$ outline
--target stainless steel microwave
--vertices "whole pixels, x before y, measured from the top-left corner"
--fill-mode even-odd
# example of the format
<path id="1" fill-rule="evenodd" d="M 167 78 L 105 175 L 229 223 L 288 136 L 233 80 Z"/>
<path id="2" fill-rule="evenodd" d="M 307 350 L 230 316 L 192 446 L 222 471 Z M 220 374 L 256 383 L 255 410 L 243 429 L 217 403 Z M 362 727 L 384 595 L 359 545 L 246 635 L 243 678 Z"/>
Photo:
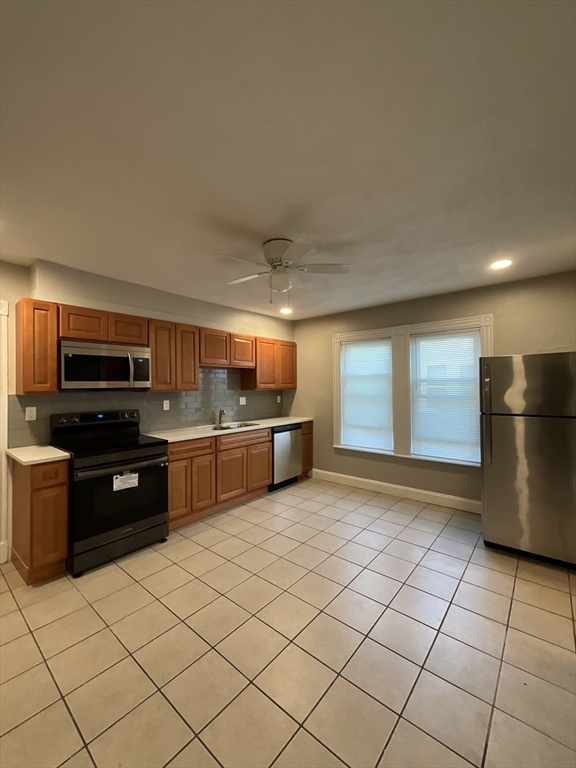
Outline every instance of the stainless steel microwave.
<path id="1" fill-rule="evenodd" d="M 61 353 L 61 390 L 78 389 L 122 389 L 151 388 L 151 349 L 146 347 L 126 346 L 85 342 L 62 341 L 60 349 Z"/>

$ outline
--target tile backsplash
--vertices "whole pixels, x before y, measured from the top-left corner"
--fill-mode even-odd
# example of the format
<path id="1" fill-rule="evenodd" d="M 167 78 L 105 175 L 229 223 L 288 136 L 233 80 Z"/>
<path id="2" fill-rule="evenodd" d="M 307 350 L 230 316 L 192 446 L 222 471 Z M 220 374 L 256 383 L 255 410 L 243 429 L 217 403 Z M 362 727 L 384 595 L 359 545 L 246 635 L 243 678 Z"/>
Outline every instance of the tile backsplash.
<path id="1" fill-rule="evenodd" d="M 226 410 L 225 421 L 249 420 L 278 417 L 282 415 L 282 404 L 277 402 L 278 391 L 244 391 L 240 389 L 240 369 L 230 369 L 200 368 L 200 387 L 198 391 L 183 392 L 93 391 L 64 392 L 52 395 L 10 396 L 8 416 L 8 448 L 37 444 L 46 444 L 50 442 L 50 415 L 57 413 L 66 413 L 97 410 L 126 410 L 139 408 L 141 416 L 141 432 L 145 432 L 213 423 L 219 407 Z M 25 409 L 30 406 L 37 407 L 37 420 L 25 421 Z M 163 411 L 163 400 L 170 400 L 170 410 Z M 239 396 L 246 396 L 246 405 L 239 406 Z"/>

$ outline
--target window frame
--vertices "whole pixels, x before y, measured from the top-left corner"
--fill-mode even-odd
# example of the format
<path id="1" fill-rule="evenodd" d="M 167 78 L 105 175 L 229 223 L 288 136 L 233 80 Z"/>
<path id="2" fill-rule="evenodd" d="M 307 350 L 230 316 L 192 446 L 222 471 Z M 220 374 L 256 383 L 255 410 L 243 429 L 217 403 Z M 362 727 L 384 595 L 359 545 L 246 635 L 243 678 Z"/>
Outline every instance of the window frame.
<path id="1" fill-rule="evenodd" d="M 411 453 L 411 415 L 410 342 L 411 336 L 472 330 L 480 330 L 480 348 L 481 356 L 491 356 L 493 352 L 493 314 L 484 314 L 470 317 L 408 325 L 333 335 L 333 448 L 362 453 L 376 454 L 420 461 L 470 466 L 481 466 L 478 462 L 415 455 Z M 392 349 L 392 383 L 393 451 L 351 446 L 342 443 L 341 412 L 342 408 L 341 395 L 341 349 L 343 343 L 390 338 Z"/>

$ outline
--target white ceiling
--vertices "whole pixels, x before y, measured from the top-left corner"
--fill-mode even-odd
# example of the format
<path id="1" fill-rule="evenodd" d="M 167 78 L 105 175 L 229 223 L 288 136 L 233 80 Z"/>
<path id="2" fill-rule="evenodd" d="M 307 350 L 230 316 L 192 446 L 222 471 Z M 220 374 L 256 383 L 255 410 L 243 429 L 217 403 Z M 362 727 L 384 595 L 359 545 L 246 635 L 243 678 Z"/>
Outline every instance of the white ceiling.
<path id="1" fill-rule="evenodd" d="M 574 267 L 574 4 L 560 1 L 418 2 L 181 1 L 138 2 L 3 1 L 2 6 L 2 256 L 8 260 L 28 262 L 40 258 L 217 303 L 277 315 L 280 304 L 270 306 L 265 278 L 230 287 L 224 282 L 256 270 L 225 255 L 258 256 L 261 241 L 276 236 L 311 239 L 319 245 L 308 261 L 342 261 L 352 265 L 350 276 L 303 276 L 292 292 L 294 319 L 558 271 Z M 505 254 L 515 262 L 504 274 L 487 271 L 488 263 Z"/>

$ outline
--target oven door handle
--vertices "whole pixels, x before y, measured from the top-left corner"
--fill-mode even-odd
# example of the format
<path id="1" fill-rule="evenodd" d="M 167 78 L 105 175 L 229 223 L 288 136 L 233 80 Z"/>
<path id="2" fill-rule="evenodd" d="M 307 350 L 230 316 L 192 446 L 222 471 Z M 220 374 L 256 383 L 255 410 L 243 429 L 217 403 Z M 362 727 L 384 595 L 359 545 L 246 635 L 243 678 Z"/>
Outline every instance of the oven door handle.
<path id="1" fill-rule="evenodd" d="M 94 470 L 78 470 L 74 472 L 74 480 L 83 480 L 102 476 L 122 474 L 122 473 L 155 466 L 168 466 L 168 456 L 158 458 L 140 462 L 131 463 L 127 465 L 121 465 Z"/>

